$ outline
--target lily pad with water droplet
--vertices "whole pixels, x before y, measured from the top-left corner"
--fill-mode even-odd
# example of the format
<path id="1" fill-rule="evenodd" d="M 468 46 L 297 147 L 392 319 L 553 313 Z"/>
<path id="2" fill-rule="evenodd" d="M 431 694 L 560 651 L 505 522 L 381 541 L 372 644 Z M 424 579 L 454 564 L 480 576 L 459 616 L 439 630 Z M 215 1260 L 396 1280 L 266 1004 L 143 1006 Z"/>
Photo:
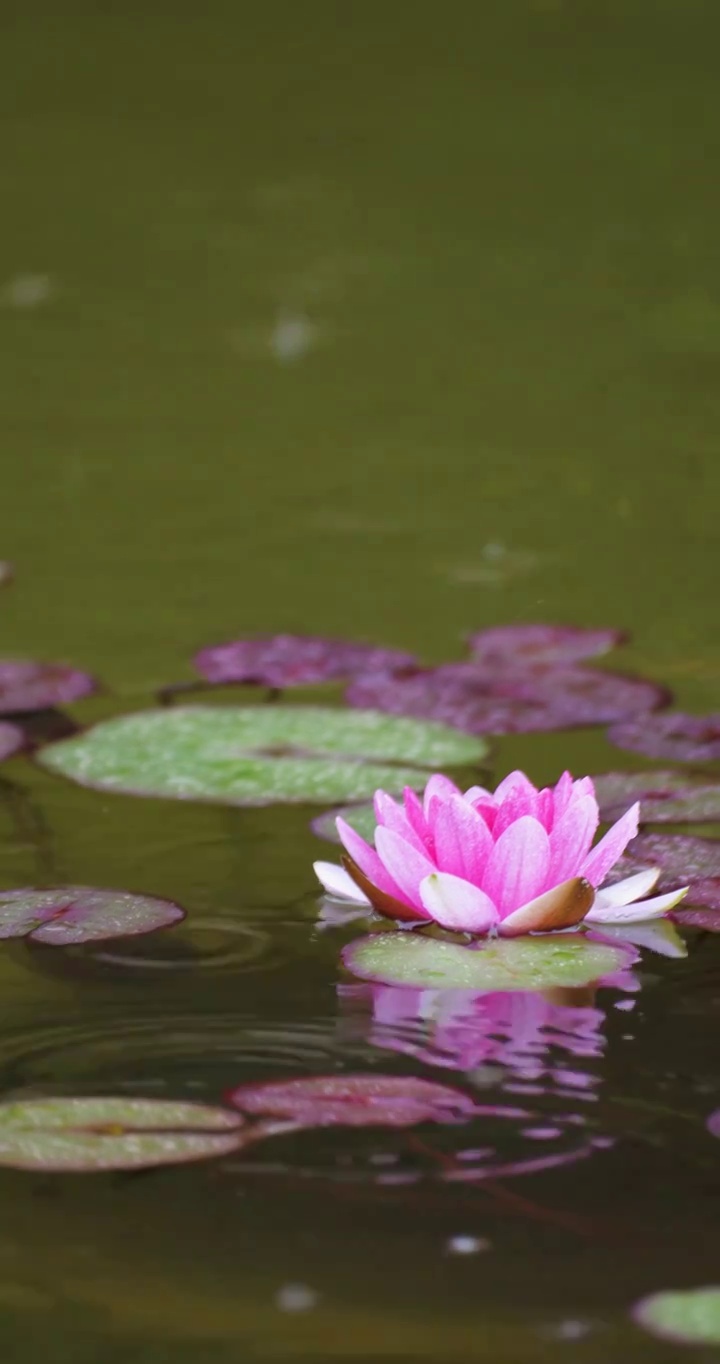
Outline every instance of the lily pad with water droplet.
<path id="1" fill-rule="evenodd" d="M 378 787 L 398 792 L 406 785 L 423 785 L 428 775 L 419 768 L 442 768 L 475 763 L 486 753 L 484 744 L 447 727 L 373 713 L 305 706 L 198 707 L 138 713 L 104 722 L 78 736 L 42 749 L 38 759 L 45 767 L 93 788 L 130 794 L 241 805 L 260 805 L 276 802 L 329 803 L 370 797 Z"/>
<path id="2" fill-rule="evenodd" d="M 246 1140 L 242 1116 L 227 1109 L 184 1102 L 118 1098 L 70 1098 L 47 1098 L 0 1104 L 0 1165 L 38 1172 L 86 1172 L 134 1169 L 213 1158 L 236 1151 Z"/>
<path id="3" fill-rule="evenodd" d="M 693 782 L 671 770 L 628 773 L 617 772 L 605 773 L 593 778 L 602 819 L 609 822 L 619 819 L 638 799 L 641 803 L 640 818 L 643 823 L 700 823 L 720 820 L 720 784 L 704 785 Z"/>
<path id="4" fill-rule="evenodd" d="M 68 886 L 45 890 L 25 888 L 0 892 L 0 938 L 30 937 L 34 941 L 56 946 L 67 946 L 92 941 L 145 934 L 177 923 L 185 917 L 183 910 L 173 902 L 116 890 L 74 886 Z"/>
<path id="5" fill-rule="evenodd" d="M 474 658 L 494 668 L 545 668 L 562 666 L 605 653 L 626 641 L 623 632 L 611 629 L 586 629 L 577 627 L 542 624 L 527 624 L 496 627 L 484 630 L 470 636 L 468 642 Z"/>
<path id="6" fill-rule="evenodd" d="M 87 696 L 97 689 L 96 680 L 88 674 L 61 664 L 36 662 L 28 660 L 2 659 L 0 663 L 0 714 L 22 714 L 68 704 Z"/>
<path id="7" fill-rule="evenodd" d="M 0 722 L 0 762 L 12 756 L 20 750 L 24 746 L 25 738 L 23 731 L 13 724 Z"/>
<path id="8" fill-rule="evenodd" d="M 477 1112 L 475 1100 L 456 1089 L 414 1076 L 354 1074 L 305 1077 L 287 1081 L 241 1086 L 228 1095 L 230 1102 L 247 1114 L 283 1117 L 304 1126 L 383 1126 L 404 1127 L 430 1121 L 446 1123 L 465 1121 Z"/>
<path id="9" fill-rule="evenodd" d="M 655 1335 L 667 1340 L 688 1345 L 720 1345 L 720 1286 L 708 1286 L 689 1290 L 663 1291 L 647 1296 L 638 1303 L 633 1310 L 633 1316 L 638 1325 Z"/>
<path id="10" fill-rule="evenodd" d="M 617 746 L 655 759 L 691 763 L 720 760 L 720 713 L 694 715 L 672 712 L 662 715 L 642 716 L 614 724 L 608 734 L 610 741 Z"/>
<path id="11" fill-rule="evenodd" d="M 344 965 L 354 976 L 376 983 L 403 985 L 415 988 L 462 989 L 485 992 L 496 991 L 544 990 L 562 987 L 580 987 L 624 969 L 636 958 L 631 949 L 577 934 L 558 934 L 491 941 L 476 949 L 405 932 L 367 935 L 349 944 L 342 953 Z"/>
<path id="12" fill-rule="evenodd" d="M 208 682 L 220 685 L 250 683 L 281 689 L 349 678 L 378 670 L 394 671 L 418 665 L 414 656 L 401 651 L 350 641 L 303 635 L 281 634 L 246 638 L 204 648 L 194 658 L 195 667 Z"/>

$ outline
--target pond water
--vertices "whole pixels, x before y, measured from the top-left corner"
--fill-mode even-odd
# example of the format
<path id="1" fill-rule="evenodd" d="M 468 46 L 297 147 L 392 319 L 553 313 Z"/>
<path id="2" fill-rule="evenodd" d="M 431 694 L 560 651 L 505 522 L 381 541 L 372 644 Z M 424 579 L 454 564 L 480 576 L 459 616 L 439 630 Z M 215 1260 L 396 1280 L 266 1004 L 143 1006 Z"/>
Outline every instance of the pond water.
<path id="1" fill-rule="evenodd" d="M 9 4 L 0 23 L 4 188 L 0 243 L 3 447 L 0 550 L 18 572 L 2 599 L 3 654 L 64 659 L 99 675 L 107 690 L 70 708 L 78 724 L 152 704 L 160 686 L 191 679 L 190 657 L 200 646 L 257 632 L 300 631 L 377 641 L 435 661 L 461 657 L 463 635 L 495 623 L 542 620 L 622 627 L 633 635 L 619 665 L 670 686 L 681 709 L 717 710 L 720 646 L 716 623 L 720 340 L 718 7 L 709 0 L 500 0 L 443 11 L 326 4 L 241 7 L 229 0 L 127 0 L 120 8 L 81 0 Z M 680 1351 L 631 1326 L 628 1310 L 646 1292 L 710 1283 L 717 1148 L 704 1123 L 717 1104 L 718 937 L 696 934 L 687 961 L 644 955 L 634 995 L 608 989 L 583 999 L 540 1049 L 531 1120 L 447 1128 L 326 1130 L 279 1136 L 248 1154 L 138 1174 L 57 1175 L 1 1170 L 0 1341 L 9 1359 L 226 1364 L 241 1358 L 488 1360 L 671 1361 Z M 355 928 L 318 928 L 313 859 L 325 855 L 305 806 L 239 809 L 93 793 L 18 758 L 3 767 L 1 886 L 80 884 L 124 887 L 177 901 L 189 914 L 176 939 L 56 952 L 3 943 L 0 1084 L 5 1094 L 107 1094 L 217 1102 L 247 1081 L 361 1071 L 418 1075 L 461 1088 L 489 1106 L 524 1104 L 529 1021 L 514 1015 L 500 1026 L 506 1047 L 437 1048 L 418 1020 L 372 1021 L 373 1000 L 339 966 Z M 518 765 L 536 781 L 638 765 L 594 729 L 499 739 L 487 763 L 493 782 Z M 495 1179 L 446 1179 L 448 1168 L 473 1170 L 489 1145 L 500 1172 Z M 502 1169 L 552 1153 L 587 1156 L 519 1176 Z M 319 688 L 297 699 L 340 698 Z"/>

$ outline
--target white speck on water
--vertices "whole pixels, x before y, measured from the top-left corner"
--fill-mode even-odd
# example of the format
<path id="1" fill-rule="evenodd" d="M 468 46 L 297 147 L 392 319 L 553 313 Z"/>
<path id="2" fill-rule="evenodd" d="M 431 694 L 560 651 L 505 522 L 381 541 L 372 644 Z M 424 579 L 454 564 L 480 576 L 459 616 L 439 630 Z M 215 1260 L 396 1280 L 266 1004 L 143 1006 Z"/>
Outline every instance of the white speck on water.
<path id="1" fill-rule="evenodd" d="M 33 309 L 45 303 L 55 291 L 50 276 L 43 274 L 18 274 L 7 281 L 0 290 L 0 301 L 5 306 L 20 309 Z"/>
<path id="2" fill-rule="evenodd" d="M 475 1237 L 468 1235 L 458 1235 L 448 1239 L 445 1248 L 447 1254 L 466 1256 L 477 1254 L 490 1249 L 491 1245 L 490 1241 L 484 1238 Z"/>
<path id="3" fill-rule="evenodd" d="M 270 349 L 277 360 L 284 363 L 296 361 L 308 353 L 317 343 L 318 329 L 305 315 L 283 315 L 276 320 L 269 339 Z"/>
<path id="4" fill-rule="evenodd" d="M 285 1284 L 277 1293 L 275 1297 L 275 1304 L 280 1311 L 287 1312 L 301 1312 L 310 1310 L 316 1306 L 319 1300 L 319 1294 L 314 1290 L 306 1285 L 298 1284 Z"/>

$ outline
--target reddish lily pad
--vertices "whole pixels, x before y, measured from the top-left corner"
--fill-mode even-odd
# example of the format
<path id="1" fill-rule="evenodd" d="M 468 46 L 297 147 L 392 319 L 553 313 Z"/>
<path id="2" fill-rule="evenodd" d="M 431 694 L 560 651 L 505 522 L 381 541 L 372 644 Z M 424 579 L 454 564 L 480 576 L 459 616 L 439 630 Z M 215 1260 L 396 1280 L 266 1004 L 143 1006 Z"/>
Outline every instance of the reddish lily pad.
<path id="1" fill-rule="evenodd" d="M 281 689 L 349 678 L 379 670 L 390 672 L 417 665 L 417 660 L 411 655 L 401 651 L 353 642 L 312 636 L 281 634 L 247 638 L 204 648 L 194 658 L 195 667 L 208 682 L 220 685 L 250 683 Z"/>
<path id="2" fill-rule="evenodd" d="M 645 716 L 616 723 L 610 728 L 608 738 L 618 747 L 639 753 L 655 759 L 692 763 L 720 760 L 720 712 L 701 716 L 672 712 L 658 716 Z"/>
<path id="3" fill-rule="evenodd" d="M 95 679 L 88 674 L 61 664 L 36 662 L 27 660 L 3 659 L 0 663 L 0 714 L 22 714 L 70 703 L 95 692 L 97 685 Z"/>
<path id="4" fill-rule="evenodd" d="M 0 892 L 0 938 L 30 937 L 33 941 L 58 946 L 65 946 L 92 941 L 145 934 L 171 925 L 185 918 L 183 910 L 172 902 L 122 891 L 74 886 L 45 890 L 26 888 Z"/>
<path id="5" fill-rule="evenodd" d="M 48 1098 L 0 1104 L 0 1165 L 37 1172 L 87 1172 L 134 1169 L 213 1158 L 234 1152 L 250 1138 L 240 1115 L 224 1108 L 184 1102 L 142 1099 L 84 1098 Z"/>
<path id="6" fill-rule="evenodd" d="M 690 835 L 681 835 L 658 833 L 639 834 L 629 845 L 627 852 L 633 860 L 647 866 L 659 866 L 663 873 L 662 882 L 668 890 L 677 886 L 689 883 L 697 883 L 706 879 L 720 877 L 720 840 L 702 838 Z"/>
<path id="7" fill-rule="evenodd" d="M 720 1286 L 708 1286 L 688 1290 L 662 1291 L 643 1298 L 633 1309 L 633 1317 L 637 1324 L 656 1336 L 675 1343 L 689 1345 L 720 1345 Z"/>
<path id="8" fill-rule="evenodd" d="M 382 672 L 356 679 L 346 694 L 350 704 L 398 714 L 429 718 L 475 734 L 527 733 L 606 723 L 664 704 L 668 695 L 653 683 L 612 673 L 574 667 L 558 668 L 535 675 L 526 670 L 498 672 L 473 663 L 445 665 L 401 677 Z"/>
<path id="9" fill-rule="evenodd" d="M 24 746 L 25 738 L 23 731 L 13 724 L 0 722 L 0 762 L 12 756 L 16 753 Z"/>
<path id="10" fill-rule="evenodd" d="M 711 932 L 720 932 L 720 878 L 715 883 L 715 907 L 704 907 L 700 905 L 672 912 L 672 918 L 681 927 L 689 927 Z M 695 891 L 693 886 L 690 895 Z M 697 894 L 702 895 L 702 890 Z"/>
<path id="11" fill-rule="evenodd" d="M 606 653 L 624 642 L 626 637 L 622 631 L 610 629 L 585 629 L 577 627 L 542 624 L 526 624 L 491 628 L 472 635 L 468 640 L 473 657 L 482 663 L 496 669 L 517 671 L 521 669 L 554 668 Z"/>
<path id="12" fill-rule="evenodd" d="M 283 1117 L 308 1127 L 336 1125 L 405 1127 L 425 1122 L 455 1123 L 465 1121 L 477 1112 L 476 1103 L 471 1097 L 455 1089 L 413 1076 L 354 1074 L 309 1077 L 280 1082 L 241 1086 L 228 1096 L 231 1103 L 247 1114 Z"/>
<path id="13" fill-rule="evenodd" d="M 700 823 L 720 820 L 720 784 L 703 785 L 690 781 L 672 770 L 633 773 L 610 772 L 593 778 L 602 819 L 609 822 L 617 819 L 637 801 L 641 802 L 640 816 L 643 823 Z"/>

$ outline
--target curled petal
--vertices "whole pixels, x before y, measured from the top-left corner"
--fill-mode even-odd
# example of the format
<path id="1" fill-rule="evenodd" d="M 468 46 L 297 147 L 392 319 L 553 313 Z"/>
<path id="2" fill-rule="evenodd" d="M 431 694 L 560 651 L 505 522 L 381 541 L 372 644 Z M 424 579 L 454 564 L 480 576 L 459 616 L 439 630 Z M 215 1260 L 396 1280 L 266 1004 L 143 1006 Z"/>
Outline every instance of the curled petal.
<path id="1" fill-rule="evenodd" d="M 399 835 L 386 828 L 378 827 L 375 836 L 377 851 L 383 865 L 392 880 L 401 892 L 401 898 L 405 899 L 418 909 L 421 905 L 419 890 L 420 881 L 437 869 L 425 852 L 419 851 Z"/>
<path id="2" fill-rule="evenodd" d="M 324 889 L 330 896 L 348 901 L 354 904 L 370 906 L 370 901 L 359 888 L 357 884 L 344 868 L 335 864 L 324 861 L 316 861 L 313 865 L 314 870 Z"/>
<path id="3" fill-rule="evenodd" d="M 596 899 L 596 906 L 621 906 L 630 904 L 640 899 L 654 889 L 660 876 L 660 868 L 649 868 L 606 887 L 601 887 L 598 891 Z"/>
<path id="4" fill-rule="evenodd" d="M 404 901 L 406 898 L 383 864 L 377 852 L 342 818 L 338 817 L 336 821 L 337 830 L 344 848 L 354 863 L 360 870 L 370 883 L 389 896 Z"/>
<path id="5" fill-rule="evenodd" d="M 345 868 L 367 900 L 378 913 L 386 917 L 405 922 L 426 921 L 429 917 L 424 909 L 416 909 L 411 905 L 388 894 L 370 881 L 349 855 L 345 854 L 342 860 Z"/>
<path id="6" fill-rule="evenodd" d="M 518 936 L 526 933 L 547 931 L 573 927 L 583 921 L 592 907 L 594 899 L 594 890 L 590 883 L 583 878 L 575 877 L 537 897 L 509 915 L 501 923 L 499 929 L 502 936 Z"/>
<path id="7" fill-rule="evenodd" d="M 595 887 L 599 886 L 622 855 L 631 839 L 637 834 L 640 804 L 636 803 L 610 829 L 596 846 L 589 854 L 580 870 L 582 876 L 586 877 Z"/>
<path id="8" fill-rule="evenodd" d="M 450 930 L 480 934 L 485 933 L 497 922 L 498 916 L 495 906 L 484 892 L 464 879 L 446 872 L 434 872 L 421 882 L 420 893 L 424 907 L 435 921 L 445 928 Z"/>
<path id="9" fill-rule="evenodd" d="M 636 903 L 623 905 L 610 905 L 596 902 L 596 906 L 591 910 L 587 917 L 589 923 L 601 923 L 611 925 L 639 922 L 662 917 L 685 897 L 689 890 L 687 886 L 677 890 Z"/>

